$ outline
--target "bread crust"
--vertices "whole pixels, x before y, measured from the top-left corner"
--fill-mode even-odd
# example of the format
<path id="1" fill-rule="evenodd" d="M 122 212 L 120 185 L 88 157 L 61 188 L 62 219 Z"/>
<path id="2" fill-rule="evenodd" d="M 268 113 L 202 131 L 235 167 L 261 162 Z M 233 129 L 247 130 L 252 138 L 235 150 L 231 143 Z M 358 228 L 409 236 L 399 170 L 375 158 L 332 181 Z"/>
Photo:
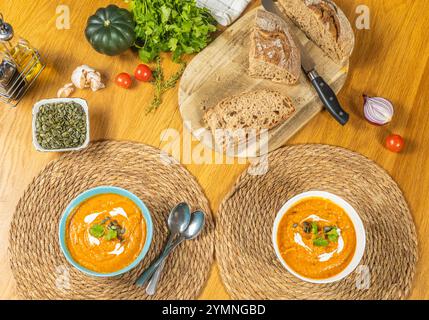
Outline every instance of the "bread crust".
<path id="1" fill-rule="evenodd" d="M 249 54 L 249 73 L 252 77 L 269 79 L 275 82 L 293 84 L 297 82 L 301 73 L 301 56 L 299 47 L 295 43 L 286 22 L 274 14 L 261 9 L 256 12 L 255 25 L 252 32 L 250 49 Z"/>
<path id="2" fill-rule="evenodd" d="M 349 21 L 342 10 L 331 0 L 278 0 L 280 10 L 285 14 L 299 27 L 307 34 L 307 36 L 327 53 L 329 57 L 338 63 L 342 63 L 349 58 L 352 53 L 354 48 L 355 38 L 353 30 Z M 324 33 L 331 33 L 332 39 L 336 46 L 336 52 L 329 52 L 321 44 L 322 40 L 313 35 L 311 31 L 307 27 L 304 21 L 309 19 L 309 17 L 314 17 L 320 24 L 323 28 Z M 333 22 L 337 32 L 335 37 L 332 32 Z M 326 19 L 327 15 L 332 16 L 334 21 Z"/>

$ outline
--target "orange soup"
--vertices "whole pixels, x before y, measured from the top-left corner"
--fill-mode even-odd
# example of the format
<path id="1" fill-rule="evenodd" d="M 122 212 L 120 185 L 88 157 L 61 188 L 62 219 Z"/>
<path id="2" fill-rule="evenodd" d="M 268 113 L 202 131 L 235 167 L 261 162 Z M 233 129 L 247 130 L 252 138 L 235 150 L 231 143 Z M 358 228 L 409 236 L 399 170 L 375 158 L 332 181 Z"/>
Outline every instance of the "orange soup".
<path id="1" fill-rule="evenodd" d="M 322 198 L 312 197 L 300 201 L 288 210 L 279 223 L 277 234 L 277 243 L 282 257 L 288 266 L 296 272 L 304 277 L 312 279 L 326 279 L 336 275 L 343 271 L 352 260 L 356 247 L 356 235 L 353 223 L 349 217 L 343 209 L 329 200 Z"/>
<path id="2" fill-rule="evenodd" d="M 66 241 L 68 249 L 73 259 L 82 266 L 90 270 L 101 273 L 109 273 L 121 270 L 129 265 L 137 258 L 144 246 L 146 237 L 146 225 L 142 213 L 136 204 L 131 200 L 126 197 L 116 194 L 101 194 L 88 199 L 78 206 L 70 216 L 67 222 L 66 233 Z"/>

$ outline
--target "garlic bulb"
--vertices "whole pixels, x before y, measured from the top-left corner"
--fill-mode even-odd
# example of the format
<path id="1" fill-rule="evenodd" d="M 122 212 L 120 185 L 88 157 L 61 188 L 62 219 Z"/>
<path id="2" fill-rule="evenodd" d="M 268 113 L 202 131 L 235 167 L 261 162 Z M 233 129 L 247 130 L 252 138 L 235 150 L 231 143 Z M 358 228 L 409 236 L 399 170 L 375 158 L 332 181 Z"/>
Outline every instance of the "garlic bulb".
<path id="1" fill-rule="evenodd" d="M 94 72 L 95 70 L 86 65 L 84 65 L 77 67 L 73 72 L 71 78 L 72 83 L 78 88 L 82 89 L 88 87 L 89 83 L 87 85 L 87 73 L 90 72 Z"/>
<path id="2" fill-rule="evenodd" d="M 384 98 L 380 97 L 369 97 L 364 94 L 364 114 L 366 119 L 370 122 L 377 125 L 384 125 L 388 123 L 392 120 L 394 113 L 394 109 L 392 103 L 388 100 Z"/>
<path id="3" fill-rule="evenodd" d="M 105 87 L 101 80 L 101 74 L 92 68 L 86 65 L 83 65 L 78 67 L 74 70 L 72 74 L 71 79 L 74 85 L 78 88 L 82 89 L 87 88 L 91 88 L 94 92 Z"/>

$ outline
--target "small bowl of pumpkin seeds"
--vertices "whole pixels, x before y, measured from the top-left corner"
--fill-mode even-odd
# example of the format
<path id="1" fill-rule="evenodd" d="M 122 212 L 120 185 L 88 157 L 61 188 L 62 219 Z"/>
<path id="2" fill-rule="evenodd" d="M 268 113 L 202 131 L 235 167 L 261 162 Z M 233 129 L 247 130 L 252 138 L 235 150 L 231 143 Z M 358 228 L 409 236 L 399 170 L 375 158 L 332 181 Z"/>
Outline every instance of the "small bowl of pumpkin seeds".
<path id="1" fill-rule="evenodd" d="M 38 151 L 47 152 L 58 152 L 75 151 L 83 149 L 87 147 L 89 143 L 89 119 L 88 106 L 85 100 L 78 98 L 55 98 L 42 100 L 36 103 L 33 107 L 33 144 Z"/>

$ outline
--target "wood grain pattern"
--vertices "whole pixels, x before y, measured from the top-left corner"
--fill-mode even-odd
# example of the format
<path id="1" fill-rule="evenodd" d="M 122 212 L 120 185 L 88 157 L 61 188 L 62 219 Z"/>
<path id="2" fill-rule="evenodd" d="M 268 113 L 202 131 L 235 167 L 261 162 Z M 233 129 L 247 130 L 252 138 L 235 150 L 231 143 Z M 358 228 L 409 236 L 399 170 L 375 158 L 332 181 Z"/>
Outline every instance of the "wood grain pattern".
<path id="1" fill-rule="evenodd" d="M 300 129 L 322 110 L 322 106 L 315 90 L 307 79 L 306 75 L 302 71 L 299 81 L 296 85 L 288 85 L 276 83 L 269 80 L 252 78 L 248 73 L 249 62 L 250 38 L 255 21 L 256 10 L 263 7 L 258 7 L 247 13 L 226 30 L 211 44 L 191 61 L 181 79 L 179 91 L 179 103 L 181 115 L 188 129 L 198 138 L 204 136 L 201 142 L 206 142 L 209 148 L 212 144 L 207 138 L 203 117 L 205 110 L 213 107 L 219 102 L 225 98 L 253 90 L 266 89 L 276 90 L 292 98 L 296 110 L 291 118 L 269 131 L 270 138 L 268 147 L 255 150 L 254 154 L 262 155 L 281 147 Z M 341 65 L 336 64 L 331 60 L 295 26 L 290 22 L 289 27 L 308 54 L 316 64 L 316 69 L 335 92 L 339 92 L 347 79 L 348 61 Z M 235 148 L 228 155 L 248 157 L 251 152 L 245 148 Z"/>
<path id="2" fill-rule="evenodd" d="M 355 50 L 351 59 L 349 77 L 339 95 L 339 100 L 351 114 L 350 124 L 342 128 L 324 111 L 312 120 L 290 140 L 288 144 L 309 143 L 322 143 L 341 146 L 359 152 L 380 164 L 399 184 L 409 204 L 418 230 L 420 258 L 411 299 L 429 299 L 429 239 L 429 221 L 427 199 L 429 192 L 429 146 L 428 142 L 429 114 L 427 110 L 429 69 L 429 44 L 426 24 L 429 0 L 336 0 L 353 24 L 357 17 L 356 8 L 360 5 L 366 5 L 370 8 L 371 30 L 355 30 L 356 40 Z M 139 61 L 136 55 L 130 52 L 120 57 L 110 58 L 97 54 L 86 42 L 83 33 L 86 20 L 97 8 L 112 3 L 124 6 L 121 0 L 63 1 L 41 0 L 1 0 L 0 11 L 14 26 L 17 33 L 27 38 L 40 50 L 48 65 L 35 86 L 16 109 L 1 106 L 0 111 L 0 297 L 5 299 L 16 298 L 15 283 L 12 277 L 7 256 L 7 242 L 10 220 L 17 202 L 30 182 L 50 160 L 58 158 L 59 154 L 39 153 L 34 150 L 31 140 L 31 108 L 34 102 L 43 98 L 54 97 L 58 88 L 69 81 L 70 74 L 76 66 L 85 63 L 100 70 L 107 80 L 107 88 L 100 92 L 80 91 L 74 95 L 87 99 L 90 107 L 91 139 L 113 139 L 138 141 L 158 147 L 176 141 L 178 137 L 169 139 L 163 129 L 170 128 L 177 130 L 182 138 L 190 134 L 183 127 L 178 105 L 177 89 L 167 92 L 161 107 L 156 113 L 145 115 L 145 109 L 154 90 L 149 84 L 136 84 L 128 91 L 117 88 L 112 82 L 114 75 L 123 71 L 132 72 Z M 231 164 L 216 165 L 184 163 L 201 185 L 210 201 L 214 212 L 237 178 L 248 166 L 237 160 L 228 159 Z M 396 114 L 391 124 L 383 128 L 372 126 L 362 119 L 362 93 L 384 96 L 392 100 L 396 107 Z M 215 263 L 211 277 L 201 298 L 228 299 Z M 383 146 L 384 137 L 391 132 L 401 134 L 406 139 L 407 147 L 402 154 L 389 153 Z M 56 7 L 60 4 L 70 6 L 71 30 L 57 30 L 56 25 Z M 164 58 L 164 65 L 167 75 L 177 70 L 178 66 Z M 256 0 L 253 7 L 259 4 Z M 162 143 L 161 138 L 168 140 Z"/>

